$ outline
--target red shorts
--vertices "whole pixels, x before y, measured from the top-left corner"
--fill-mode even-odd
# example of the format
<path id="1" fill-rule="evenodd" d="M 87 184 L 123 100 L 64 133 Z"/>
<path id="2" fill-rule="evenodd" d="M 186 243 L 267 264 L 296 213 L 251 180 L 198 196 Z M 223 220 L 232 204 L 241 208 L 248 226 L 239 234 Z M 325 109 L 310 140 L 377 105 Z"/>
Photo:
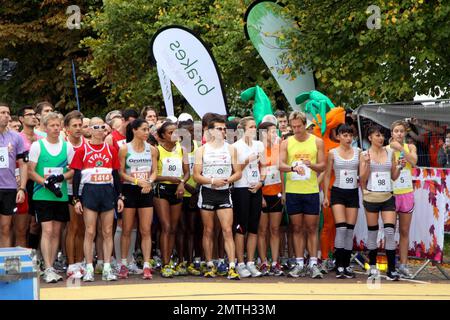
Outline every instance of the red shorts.
<path id="1" fill-rule="evenodd" d="M 29 210 L 28 201 L 28 195 L 29 194 L 25 193 L 25 199 L 23 203 L 19 204 L 17 204 L 17 210 L 16 214 L 27 214 Z"/>
<path id="2" fill-rule="evenodd" d="M 414 210 L 414 191 L 409 193 L 399 195 L 395 195 L 396 212 L 399 213 L 412 213 Z"/>

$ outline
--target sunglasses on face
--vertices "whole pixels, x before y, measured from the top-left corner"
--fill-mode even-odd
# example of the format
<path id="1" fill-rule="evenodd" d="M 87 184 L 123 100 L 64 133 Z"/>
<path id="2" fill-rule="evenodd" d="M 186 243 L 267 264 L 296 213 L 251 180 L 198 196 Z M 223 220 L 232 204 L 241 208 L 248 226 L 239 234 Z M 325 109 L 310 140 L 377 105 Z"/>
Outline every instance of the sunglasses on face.
<path id="1" fill-rule="evenodd" d="M 92 129 L 97 130 L 102 129 L 102 130 L 106 129 L 106 125 L 95 125 L 91 126 Z"/>
<path id="2" fill-rule="evenodd" d="M 225 127 L 215 127 L 214 129 L 218 131 L 224 131 L 224 132 L 228 129 Z"/>

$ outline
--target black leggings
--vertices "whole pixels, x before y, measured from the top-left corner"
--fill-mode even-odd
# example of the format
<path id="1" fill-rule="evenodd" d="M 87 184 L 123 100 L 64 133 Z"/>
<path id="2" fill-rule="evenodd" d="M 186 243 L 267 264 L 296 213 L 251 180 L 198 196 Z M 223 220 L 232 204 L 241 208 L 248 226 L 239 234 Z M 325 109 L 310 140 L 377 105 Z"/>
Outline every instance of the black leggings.
<path id="1" fill-rule="evenodd" d="M 252 193 L 246 188 L 234 188 L 233 192 L 232 197 L 234 212 L 234 229 L 237 233 L 246 235 L 244 234 L 248 233 L 257 234 L 262 207 L 262 192 L 260 188 L 257 193 Z"/>

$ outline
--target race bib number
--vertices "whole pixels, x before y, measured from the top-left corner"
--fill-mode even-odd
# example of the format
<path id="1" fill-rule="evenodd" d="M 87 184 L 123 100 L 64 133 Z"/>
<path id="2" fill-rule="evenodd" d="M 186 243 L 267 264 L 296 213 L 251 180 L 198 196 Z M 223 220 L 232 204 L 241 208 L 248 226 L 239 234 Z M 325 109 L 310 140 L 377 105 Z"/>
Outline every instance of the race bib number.
<path id="1" fill-rule="evenodd" d="M 344 189 L 353 189 L 357 188 L 357 170 L 341 170 L 340 173 L 340 179 L 339 188 Z"/>
<path id="2" fill-rule="evenodd" d="M 131 167 L 131 176 L 135 179 L 143 180 L 147 181 L 150 179 L 151 171 L 151 167 L 147 166 L 141 166 L 137 167 Z"/>
<path id="3" fill-rule="evenodd" d="M 122 139 L 124 140 L 119 140 L 118 139 L 117 144 L 119 148 L 123 145 L 126 144 L 126 139 Z"/>
<path id="4" fill-rule="evenodd" d="M 102 184 L 111 183 L 113 179 L 112 177 L 111 170 L 112 169 L 102 168 L 100 169 L 96 169 L 91 175 L 91 179 L 89 180 L 93 183 Z"/>
<path id="5" fill-rule="evenodd" d="M 371 192 L 372 191 L 381 192 L 390 192 L 392 191 L 391 178 L 390 172 L 376 172 L 371 174 L 372 188 Z"/>
<path id="6" fill-rule="evenodd" d="M 251 185 L 256 185 L 259 181 L 260 178 L 258 165 L 256 164 L 249 164 L 247 168 L 247 173 L 246 171 L 247 179 L 248 183 Z"/>
<path id="7" fill-rule="evenodd" d="M 190 176 L 193 176 L 193 171 L 195 159 L 195 156 L 193 154 L 189 154 L 188 157 L 189 162 Z"/>
<path id="8" fill-rule="evenodd" d="M 412 182 L 412 178 L 411 174 L 409 170 L 402 170 L 398 179 L 394 181 L 394 188 L 395 190 L 402 189 L 409 189 L 413 187 Z"/>
<path id="9" fill-rule="evenodd" d="M 3 168 L 9 168 L 9 161 L 8 148 L 6 147 L 0 147 L 0 169 Z"/>
<path id="10" fill-rule="evenodd" d="M 179 158 L 166 158 L 163 160 L 162 175 L 162 176 L 175 177 L 181 177 L 182 175 L 182 160 Z"/>
<path id="11" fill-rule="evenodd" d="M 307 167 L 307 166 L 303 164 L 303 161 L 296 161 L 291 164 L 292 167 L 297 167 L 298 165 L 301 169 L 300 173 L 294 172 L 292 172 L 291 176 L 291 180 L 296 181 L 302 181 L 309 180 L 311 177 L 311 169 Z"/>
<path id="12" fill-rule="evenodd" d="M 204 166 L 203 170 L 203 174 L 205 177 L 214 178 L 227 178 L 231 176 L 231 166 L 230 166 L 211 165 L 213 166 Z"/>
<path id="13" fill-rule="evenodd" d="M 278 167 L 274 165 L 275 166 L 268 166 L 266 169 L 266 174 L 265 185 L 272 185 L 281 183 L 280 171 L 279 171 Z"/>

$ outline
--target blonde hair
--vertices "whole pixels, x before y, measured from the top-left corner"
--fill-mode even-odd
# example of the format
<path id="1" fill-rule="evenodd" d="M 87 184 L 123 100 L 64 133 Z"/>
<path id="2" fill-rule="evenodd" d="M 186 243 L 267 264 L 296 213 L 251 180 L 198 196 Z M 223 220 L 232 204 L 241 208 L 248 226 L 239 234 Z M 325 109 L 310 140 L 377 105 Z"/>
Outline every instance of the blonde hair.
<path id="1" fill-rule="evenodd" d="M 390 131 L 393 131 L 395 127 L 399 126 L 403 126 L 405 130 L 405 132 L 408 128 L 408 126 L 406 122 L 402 120 L 397 120 L 393 122 L 390 129 L 392 130 Z"/>
<path id="2" fill-rule="evenodd" d="M 244 130 L 245 132 L 245 127 L 247 126 L 248 122 L 252 121 L 256 121 L 255 120 L 252 116 L 248 116 L 243 118 L 239 121 L 238 128 Z"/>
<path id="3" fill-rule="evenodd" d="M 298 111 L 293 111 L 289 116 L 289 122 L 290 122 L 297 119 L 301 120 L 303 124 L 305 124 L 307 123 L 307 119 L 305 113 Z"/>
<path id="4" fill-rule="evenodd" d="M 43 124 L 46 128 L 49 122 L 49 121 L 53 120 L 57 119 L 55 120 L 61 121 L 60 115 L 58 113 L 54 112 L 49 112 L 48 114 L 44 116 L 43 120 Z"/>

